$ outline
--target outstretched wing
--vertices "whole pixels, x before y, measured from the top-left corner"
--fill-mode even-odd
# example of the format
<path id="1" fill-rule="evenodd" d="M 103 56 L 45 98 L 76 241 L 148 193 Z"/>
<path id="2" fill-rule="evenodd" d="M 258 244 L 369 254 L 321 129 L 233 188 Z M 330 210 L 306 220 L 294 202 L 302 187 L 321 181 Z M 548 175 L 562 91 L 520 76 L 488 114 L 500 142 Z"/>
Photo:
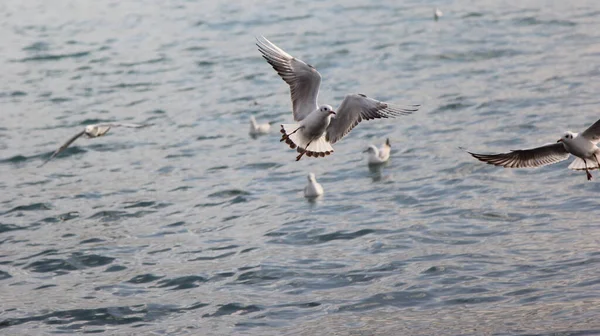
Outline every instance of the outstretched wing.
<path id="1" fill-rule="evenodd" d="M 96 126 L 103 127 L 118 127 L 137 128 L 142 128 L 151 126 L 154 124 L 142 124 L 124 123 L 111 123 L 107 124 L 100 124 Z"/>
<path id="2" fill-rule="evenodd" d="M 410 114 L 418 110 L 419 105 L 415 105 L 404 107 L 396 106 L 373 99 L 369 98 L 362 94 L 351 94 L 346 96 L 337 110 L 335 116 L 331 121 L 326 131 L 326 139 L 333 144 L 341 139 L 363 120 L 367 120 L 383 118 L 392 118 L 397 116 Z"/>
<path id="3" fill-rule="evenodd" d="M 290 55 L 272 43 L 264 37 L 261 36 L 257 38 L 257 45 L 263 56 L 267 61 L 277 72 L 284 81 L 290 86 L 291 98 L 293 106 L 293 110 L 294 120 L 299 121 L 303 120 L 306 116 L 318 108 L 317 98 L 321 80 L 321 76 L 315 68 L 296 58 Z"/>
<path id="4" fill-rule="evenodd" d="M 104 135 L 112 128 L 118 127 L 135 128 L 142 128 L 147 127 L 153 125 L 151 124 L 142 124 L 122 123 L 111 123 L 107 124 L 101 124 L 95 125 L 95 130 L 94 134 L 87 134 L 93 137 L 99 137 Z"/>
<path id="5" fill-rule="evenodd" d="M 580 134 L 584 137 L 595 144 L 597 144 L 600 140 L 600 120 L 596 121 L 596 122 L 583 132 Z"/>
<path id="6" fill-rule="evenodd" d="M 522 168 L 539 167 L 559 162 L 565 160 L 569 157 L 569 153 L 565 149 L 562 143 L 554 143 L 535 148 L 520 150 L 514 150 L 508 153 L 492 154 L 479 154 L 468 152 L 472 156 L 481 161 L 492 165 L 501 166 L 507 168 Z"/>
<path id="7" fill-rule="evenodd" d="M 45 161 L 40 165 L 39 164 L 38 168 L 44 165 L 55 157 L 67 148 L 76 140 L 80 137 L 85 134 L 85 130 L 78 133 L 72 137 L 59 148 Z"/>

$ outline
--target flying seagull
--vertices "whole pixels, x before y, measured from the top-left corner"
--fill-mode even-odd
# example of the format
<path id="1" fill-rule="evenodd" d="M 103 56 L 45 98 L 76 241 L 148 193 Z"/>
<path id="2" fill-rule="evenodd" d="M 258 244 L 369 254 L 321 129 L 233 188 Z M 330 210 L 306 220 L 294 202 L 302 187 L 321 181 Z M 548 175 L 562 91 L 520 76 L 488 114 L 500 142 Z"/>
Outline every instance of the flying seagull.
<path id="1" fill-rule="evenodd" d="M 316 180 L 315 174 L 313 173 L 309 173 L 308 178 L 308 184 L 304 189 L 304 196 L 307 198 L 314 198 L 320 196 L 324 193 L 324 191 L 322 187 Z"/>
<path id="2" fill-rule="evenodd" d="M 264 37 L 260 36 L 257 40 L 258 49 L 286 83 L 290 86 L 294 120 L 298 122 L 294 124 L 281 124 L 281 130 L 282 136 L 281 141 L 285 141 L 292 149 L 296 148 L 300 154 L 296 157 L 296 162 L 305 154 L 310 157 L 323 157 L 332 153 L 333 149 L 331 145 L 340 140 L 362 121 L 383 118 L 392 118 L 397 116 L 410 114 L 418 110 L 419 105 L 413 105 L 406 107 L 396 106 L 373 99 L 361 94 L 348 94 L 335 112 L 330 105 L 318 105 L 317 101 L 321 79 L 320 73 L 312 66 L 290 55 L 272 43 Z"/>
<path id="3" fill-rule="evenodd" d="M 585 170 L 587 179 L 591 180 L 592 176 L 589 170 L 600 169 L 600 148 L 596 147 L 600 140 L 600 119 L 581 134 L 575 133 L 568 131 L 555 143 L 547 144 L 543 146 L 535 148 L 520 150 L 513 150 L 509 153 L 493 154 L 479 154 L 467 152 L 479 160 L 490 164 L 507 168 L 516 168 L 539 167 L 559 162 L 568 159 L 570 154 L 576 156 L 575 160 L 568 166 L 569 169 L 578 170 Z"/>
<path id="4" fill-rule="evenodd" d="M 368 160 L 368 164 L 371 165 L 381 164 L 386 162 L 389 160 L 391 147 L 390 143 L 388 138 L 384 144 L 379 148 L 374 145 L 370 145 L 364 152 L 369 153 Z"/>
<path id="5" fill-rule="evenodd" d="M 250 127 L 249 134 L 252 136 L 256 136 L 269 133 L 270 128 L 270 123 L 258 124 L 254 116 L 250 116 Z"/>
<path id="6" fill-rule="evenodd" d="M 87 125 L 83 130 L 72 137 L 60 147 L 45 161 L 38 167 L 40 167 L 44 165 L 66 149 L 76 140 L 81 136 L 85 135 L 89 138 L 94 138 L 99 137 L 104 135 L 113 127 L 141 128 L 151 126 L 151 124 L 118 124 L 105 124 Z"/>

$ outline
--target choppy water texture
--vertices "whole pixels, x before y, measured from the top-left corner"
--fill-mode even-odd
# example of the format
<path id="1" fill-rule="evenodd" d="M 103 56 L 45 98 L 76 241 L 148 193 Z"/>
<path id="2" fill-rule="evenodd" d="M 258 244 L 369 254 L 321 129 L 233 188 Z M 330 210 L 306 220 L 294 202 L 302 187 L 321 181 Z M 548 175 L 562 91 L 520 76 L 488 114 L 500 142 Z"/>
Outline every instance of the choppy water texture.
<path id="1" fill-rule="evenodd" d="M 535 170 L 509 170 L 489 166 L 469 158 L 458 146 L 481 152 L 501 151 L 553 142 L 567 129 L 579 132 L 600 117 L 600 3 L 596 1 L 386 1 L 361 3 L 344 1 L 76 1 L 10 0 L 0 3 L 0 203 L 0 333 L 13 335 L 85 332 L 112 334 L 268 335 L 285 334 L 309 335 L 342 334 L 360 335 L 543 334 L 585 335 L 600 334 L 600 277 L 599 182 L 587 182 L 583 172 L 568 171 L 566 162 Z M 249 115 L 277 124 L 292 121 L 287 86 L 261 57 L 254 44 L 254 36 L 261 34 L 318 68 L 324 77 L 321 102 L 337 106 L 346 93 L 358 92 L 391 102 L 423 104 L 417 115 L 359 125 L 328 159 L 294 161 L 295 153 L 279 142 L 277 126 L 270 135 L 251 140 L 247 135 Z M 35 167 L 85 124 L 107 121 L 154 123 L 154 127 L 140 130 L 116 129 L 100 139 L 83 139 L 43 168 Z M 380 170 L 368 170 L 362 150 L 389 137 L 393 146 L 391 162 Z M 317 203 L 306 202 L 301 193 L 309 171 L 314 171 L 327 192 Z M 432 21 L 435 5 L 446 14 L 439 22 Z"/>

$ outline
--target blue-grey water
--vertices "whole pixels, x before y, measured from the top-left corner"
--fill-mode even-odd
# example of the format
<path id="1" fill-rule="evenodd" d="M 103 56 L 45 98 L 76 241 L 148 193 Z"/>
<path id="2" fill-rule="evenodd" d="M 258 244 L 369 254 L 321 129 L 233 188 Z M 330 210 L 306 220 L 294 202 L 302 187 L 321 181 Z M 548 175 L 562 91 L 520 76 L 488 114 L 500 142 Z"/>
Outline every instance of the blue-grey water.
<path id="1" fill-rule="evenodd" d="M 538 335 L 600 335 L 600 176 L 588 183 L 583 172 L 568 171 L 568 161 L 539 169 L 511 171 L 476 161 L 458 147 L 486 153 L 539 145 L 557 140 L 564 130 L 581 131 L 600 118 L 600 2 L 580 1 L 306 1 L 4 0 L 0 6 L 0 335 L 35 335 L 84 332 L 117 335 L 281 335 Z M 360 92 L 390 102 L 423 104 L 418 113 L 397 119 L 362 123 L 327 158 L 294 160 L 296 153 L 279 142 L 278 124 L 291 121 L 288 87 L 258 53 L 253 36 L 263 34 L 290 53 L 316 66 L 324 77 L 319 101 L 337 106 L 346 93 Z M 99 122 L 134 122 L 155 124 L 146 130 L 114 129 L 104 138 L 81 140 L 41 169 L 37 165 L 84 125 Z M 379 170 L 369 170 L 362 150 L 389 137 L 393 146 L 391 162 Z M 313 204 L 301 196 L 307 173 L 313 171 L 327 193 Z M 270 134 L 253 140 L 247 135 L 250 114 L 275 125 Z M 436 5 L 445 13 L 437 23 L 432 18 Z"/>

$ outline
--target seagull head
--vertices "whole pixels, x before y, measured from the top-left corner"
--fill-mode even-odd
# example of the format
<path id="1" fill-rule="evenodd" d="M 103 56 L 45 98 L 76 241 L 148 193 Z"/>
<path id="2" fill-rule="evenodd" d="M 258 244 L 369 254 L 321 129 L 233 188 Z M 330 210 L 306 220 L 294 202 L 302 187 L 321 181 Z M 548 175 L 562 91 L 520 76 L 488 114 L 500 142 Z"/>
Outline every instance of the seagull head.
<path id="1" fill-rule="evenodd" d="M 90 138 L 92 138 L 99 137 L 104 135 L 110 130 L 111 126 L 109 125 L 101 125 L 95 124 L 97 125 L 90 125 L 86 126 L 85 130 L 85 134 Z"/>
<path id="2" fill-rule="evenodd" d="M 367 149 L 362 152 L 364 153 L 368 153 L 373 154 L 377 153 L 378 150 L 376 146 L 374 145 L 370 145 Z"/>
<path id="3" fill-rule="evenodd" d="M 313 174 L 312 172 L 308 174 L 308 181 L 311 182 L 316 182 L 316 178 L 314 172 Z"/>
<path id="4" fill-rule="evenodd" d="M 328 116 L 330 115 L 334 115 L 336 114 L 332 107 L 329 105 L 324 105 L 320 107 L 319 110 L 321 112 Z"/>
<path id="5" fill-rule="evenodd" d="M 569 131 L 568 131 L 556 142 L 567 142 L 573 139 L 574 137 L 574 133 Z"/>
<path id="6" fill-rule="evenodd" d="M 87 125 L 84 130 L 85 134 L 89 137 L 95 137 L 97 132 L 97 125 Z"/>

